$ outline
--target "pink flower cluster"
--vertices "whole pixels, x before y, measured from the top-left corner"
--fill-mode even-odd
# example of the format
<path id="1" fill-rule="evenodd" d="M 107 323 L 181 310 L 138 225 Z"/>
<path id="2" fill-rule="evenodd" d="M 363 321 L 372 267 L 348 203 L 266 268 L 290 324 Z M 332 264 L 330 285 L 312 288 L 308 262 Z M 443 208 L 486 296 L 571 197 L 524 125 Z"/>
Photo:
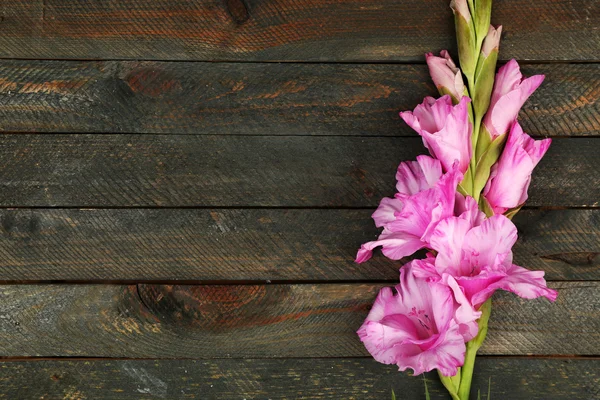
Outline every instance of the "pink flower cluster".
<path id="1" fill-rule="evenodd" d="M 435 84 L 458 90 L 454 96 L 447 95 L 437 99 L 428 96 L 414 111 L 399 114 L 418 133 L 432 156 L 420 155 L 416 161 L 402 162 L 397 171 L 397 192 L 393 198 L 384 198 L 373 215 L 376 226 L 384 228 L 378 240 L 362 244 L 355 260 L 360 263 L 370 259 L 375 248 L 380 247 L 384 255 L 396 261 L 421 249 L 428 249 L 427 258 L 413 260 L 400 269 L 400 282 L 394 289 L 385 288 L 381 290 L 366 320 L 357 332 L 367 349 L 378 362 L 397 365 L 402 370 L 412 368 L 416 374 L 437 369 L 446 376 L 453 376 L 464 362 L 466 343 L 478 334 L 479 307 L 499 288 L 529 299 L 543 296 L 554 302 L 557 292 L 546 287 L 543 271 L 531 271 L 513 264 L 512 247 L 517 239 L 517 229 L 505 213 L 522 205 L 526 199 L 532 171 L 550 146 L 550 139 L 534 140 L 522 130 L 516 119 L 519 109 L 543 80 L 543 75 L 523 79 L 516 61 L 512 60 L 498 71 L 491 98 L 491 103 L 483 123 L 492 140 L 500 135 L 507 134 L 504 150 L 492 169 L 482 195 L 494 214 L 487 218 L 473 197 L 462 195 L 457 191 L 474 153 L 471 142 L 472 127 L 468 114 L 469 98 L 463 95 L 454 64 L 446 53 L 441 58 L 428 55 L 427 59 Z M 452 96 L 458 102 L 454 106 Z"/>

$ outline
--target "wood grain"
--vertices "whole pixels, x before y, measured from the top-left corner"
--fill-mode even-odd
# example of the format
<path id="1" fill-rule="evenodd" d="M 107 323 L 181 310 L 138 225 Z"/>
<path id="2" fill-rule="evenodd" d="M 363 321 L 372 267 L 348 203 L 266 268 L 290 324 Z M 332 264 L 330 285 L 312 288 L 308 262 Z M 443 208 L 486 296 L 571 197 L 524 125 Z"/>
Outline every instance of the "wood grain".
<path id="1" fill-rule="evenodd" d="M 162 358 L 235 358 L 346 357 L 367 355 L 355 332 L 361 324 L 381 285 L 363 284 L 186 286 L 182 285 L 22 285 L 0 286 L 0 356 L 56 356 Z M 553 304 L 544 299 L 524 301 L 509 293 L 501 293 L 494 299 L 494 310 L 487 339 L 481 354 L 512 355 L 600 355 L 600 282 L 566 282 L 550 284 L 560 292 L 557 302 Z"/>
<path id="2" fill-rule="evenodd" d="M 2 280 L 68 280 L 72 281 L 125 280 L 264 281 L 318 281 L 397 280 L 400 262 L 394 262 L 379 254 L 367 263 L 358 265 L 352 261 L 360 244 L 375 238 L 378 232 L 370 217 L 372 210 L 175 209 L 95 209 L 91 210 L 37 209 L 6 210 L 0 210 L 0 276 Z M 600 210 L 524 210 L 514 219 L 519 231 L 519 240 L 514 249 L 516 263 L 532 269 L 545 270 L 549 280 L 600 280 Z"/>
<path id="3" fill-rule="evenodd" d="M 4 0 L 0 9 L 1 15 L 0 58 L 147 59 L 194 60 L 357 61 L 419 61 L 425 52 L 455 47 L 452 15 L 447 2 L 376 0 L 271 0 L 257 1 L 235 0 L 155 0 L 149 1 L 133 0 L 126 3 L 116 0 L 48 0 L 32 2 L 27 0 Z M 596 0 L 530 2 L 526 0 L 496 1 L 492 22 L 505 26 L 501 57 L 537 60 L 597 60 L 600 47 L 600 6 Z"/>
<path id="4" fill-rule="evenodd" d="M 416 136 L 415 132 L 400 120 L 398 111 L 413 109 L 427 95 L 437 95 L 425 65 L 353 64 L 291 64 L 239 63 L 26 61 L 0 60 L 0 130 L 17 132 L 164 133 L 240 135 L 335 135 Z M 547 64 L 523 66 L 523 74 L 546 74 L 546 81 L 527 103 L 521 113 L 520 122 L 526 132 L 538 136 L 578 136 L 597 135 L 600 131 L 600 64 Z"/>
<path id="5" fill-rule="evenodd" d="M 208 207 L 376 207 L 381 197 L 393 195 L 396 167 L 402 161 L 411 159 L 425 152 L 420 138 L 290 137 L 158 135 L 14 135 L 3 135 L 0 150 L 0 206 L 63 207 L 127 207 L 131 206 Z M 600 139 L 592 138 L 556 139 L 536 170 L 530 190 L 529 206 L 594 207 L 600 198 L 600 177 L 598 173 L 600 156 Z"/>
<path id="6" fill-rule="evenodd" d="M 254 359 L 240 360 L 72 360 L 53 360 L 5 362 L 0 364 L 0 398 L 17 399 L 104 399 L 108 400 L 133 399 L 243 399 L 344 399 L 377 400 L 390 398 L 392 388 L 400 400 L 422 400 L 424 392 L 423 378 L 398 372 L 396 367 L 379 364 L 369 359 L 296 359 L 274 360 Z M 472 389 L 475 397 L 477 388 L 487 395 L 488 380 L 491 376 L 491 399 L 530 400 L 534 399 L 555 400 L 568 398 L 574 400 L 592 400 L 600 398 L 600 359 L 590 359 L 478 357 Z M 435 373 L 430 373 L 426 376 L 431 399 L 446 400 L 448 396 Z"/>

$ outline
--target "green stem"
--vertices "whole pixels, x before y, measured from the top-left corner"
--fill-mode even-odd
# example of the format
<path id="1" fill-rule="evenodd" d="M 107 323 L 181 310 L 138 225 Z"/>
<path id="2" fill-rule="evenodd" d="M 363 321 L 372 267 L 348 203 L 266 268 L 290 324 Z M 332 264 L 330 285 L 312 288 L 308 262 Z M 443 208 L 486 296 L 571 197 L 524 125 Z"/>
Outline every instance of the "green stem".
<path id="1" fill-rule="evenodd" d="M 457 388 L 453 382 L 453 377 L 449 377 L 442 375 L 440 371 L 438 369 L 438 374 L 440 378 L 441 381 L 444 385 L 448 391 L 452 398 L 452 400 L 461 400 L 461 399 L 457 393 Z"/>
<path id="2" fill-rule="evenodd" d="M 465 362 L 461 369 L 461 380 L 458 392 L 458 396 L 459 400 L 468 400 L 470 392 L 473 373 L 475 362 L 476 354 L 486 337 L 488 329 L 488 323 L 491 311 L 491 297 L 480 308 L 482 314 L 478 322 L 479 327 L 479 331 L 476 337 L 466 344 Z"/>

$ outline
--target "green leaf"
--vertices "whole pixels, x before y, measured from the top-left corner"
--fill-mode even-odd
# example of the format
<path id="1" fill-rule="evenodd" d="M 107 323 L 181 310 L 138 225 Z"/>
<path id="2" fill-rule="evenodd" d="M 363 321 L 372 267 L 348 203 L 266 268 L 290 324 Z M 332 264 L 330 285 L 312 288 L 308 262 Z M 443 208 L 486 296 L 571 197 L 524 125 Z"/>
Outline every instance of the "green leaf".
<path id="1" fill-rule="evenodd" d="M 498 54 L 498 50 L 494 49 L 486 58 L 483 53 L 480 53 L 475 75 L 475 87 L 473 91 L 473 105 L 476 115 L 483 116 L 488 109 L 494 82 L 496 65 Z"/>
<path id="2" fill-rule="evenodd" d="M 491 19 L 492 0 L 475 0 L 475 6 L 474 21 L 478 46 L 479 49 L 483 41 L 487 35 Z"/>
<path id="3" fill-rule="evenodd" d="M 424 375 L 423 374 L 423 378 L 425 387 L 425 396 L 426 400 L 430 400 L 430 395 L 428 389 L 427 381 Z"/>
<path id="4" fill-rule="evenodd" d="M 485 400 L 490 400 L 491 398 L 491 377 L 490 375 L 488 382 L 488 388 L 487 399 Z"/>
<path id="5" fill-rule="evenodd" d="M 485 213 L 488 218 L 494 215 L 494 212 L 488 201 L 483 197 L 481 197 L 479 201 L 479 205 L 481 210 Z"/>
<path id="6" fill-rule="evenodd" d="M 508 219 L 512 219 L 521 209 L 523 205 L 520 205 L 520 206 L 507 210 L 504 214 Z"/>
<path id="7" fill-rule="evenodd" d="M 488 148 L 483 153 L 477 163 L 475 175 L 473 182 L 473 191 L 475 199 L 479 199 L 479 195 L 487 183 L 490 173 L 491 168 L 498 160 L 503 150 L 507 135 L 506 134 L 502 134 L 492 141 Z M 488 136 L 485 130 L 484 135 L 480 135 L 480 139 L 484 136 Z M 478 142 L 478 149 L 480 144 Z"/>
<path id="8" fill-rule="evenodd" d="M 460 66 L 463 72 L 468 78 L 469 82 L 473 82 L 479 51 L 476 42 L 475 30 L 472 24 L 472 18 L 469 22 L 459 13 L 455 11 L 455 26 L 457 38 Z"/>
<path id="9" fill-rule="evenodd" d="M 392 391 L 392 400 L 396 400 L 396 398 L 393 388 Z"/>
<path id="10" fill-rule="evenodd" d="M 478 393 L 477 400 L 481 400 L 481 394 L 480 389 L 478 389 Z"/>

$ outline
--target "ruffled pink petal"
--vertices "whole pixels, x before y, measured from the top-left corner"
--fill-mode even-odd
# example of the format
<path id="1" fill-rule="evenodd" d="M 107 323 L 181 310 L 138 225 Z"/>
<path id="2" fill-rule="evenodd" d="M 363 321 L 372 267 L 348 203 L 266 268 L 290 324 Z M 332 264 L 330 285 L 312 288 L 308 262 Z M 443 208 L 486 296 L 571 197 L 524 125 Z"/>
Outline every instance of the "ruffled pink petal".
<path id="1" fill-rule="evenodd" d="M 456 217 L 450 217 L 441 221 L 437 226 L 430 239 L 431 247 L 438 252 L 435 263 L 437 269 L 440 274 L 447 273 L 457 276 L 465 274 L 461 269 L 463 243 L 467 234 L 471 228 L 470 222 L 464 219 Z"/>
<path id="2" fill-rule="evenodd" d="M 401 211 L 403 207 L 403 203 L 400 199 L 396 198 L 382 198 L 379 206 L 376 211 L 371 215 L 377 227 L 382 227 L 396 219 L 395 215 Z"/>
<path id="3" fill-rule="evenodd" d="M 426 245 L 420 239 L 420 237 L 411 235 L 405 232 L 394 232 L 384 231 L 376 241 L 368 242 L 362 245 L 357 254 L 356 261 L 358 264 L 366 261 L 372 257 L 372 251 L 377 247 L 381 246 L 383 254 L 387 257 L 393 260 L 399 260 L 404 257 L 408 256 L 423 248 Z"/>
<path id="4" fill-rule="evenodd" d="M 477 226 L 481 224 L 484 220 L 486 216 L 479 208 L 477 203 L 473 197 L 469 196 L 464 196 L 460 193 L 456 193 L 455 202 L 455 209 L 454 214 L 460 218 L 469 221 L 471 226 Z"/>
<path id="5" fill-rule="evenodd" d="M 448 274 L 443 274 L 442 280 L 452 289 L 455 301 L 459 305 L 455 312 L 455 320 L 459 325 L 459 329 L 466 343 L 467 342 L 474 338 L 477 334 L 479 329 L 477 320 L 480 318 L 482 313 L 475 308 L 471 302 L 471 301 L 465 294 L 454 277 Z"/>
<path id="6" fill-rule="evenodd" d="M 532 299 L 540 297 L 545 297 L 551 301 L 555 301 L 558 295 L 557 291 L 547 287 L 543 271 L 532 271 L 516 265 L 512 264 L 507 269 L 503 278 L 499 279 L 495 282 L 490 284 L 483 290 L 473 296 L 472 301 L 475 304 L 481 304 L 487 300 L 492 295 L 494 291 L 500 289 L 515 293 L 520 297 L 527 299 Z"/>
<path id="7" fill-rule="evenodd" d="M 544 75 L 538 75 L 522 80 L 522 76 L 518 64 L 515 60 L 512 60 L 501 68 L 497 74 L 492 95 L 489 109 L 484 119 L 483 123 L 493 138 L 509 131 L 510 126 L 516 119 L 520 110 L 524 103 L 529 97 L 541 84 L 544 79 Z"/>
<path id="8" fill-rule="evenodd" d="M 481 225 L 473 228 L 466 234 L 463 247 L 464 259 L 472 270 L 477 271 L 485 267 L 496 267 L 496 262 L 498 259 L 498 255 L 503 255 L 502 259 L 507 266 L 512 260 L 512 254 L 511 249 L 517 239 L 517 230 L 515 226 L 509 219 L 502 215 L 495 215 L 490 218 L 485 220 Z"/>
<path id="9" fill-rule="evenodd" d="M 496 214 L 504 213 L 507 209 L 518 207 L 526 201 L 532 173 L 534 168 L 550 146 L 550 139 L 536 141 L 525 134 L 519 124 L 515 122 L 512 127 L 504 150 L 497 164 L 492 168 L 489 180 L 482 194 Z"/>
<path id="10" fill-rule="evenodd" d="M 401 197 L 407 197 L 415 194 L 421 191 L 431 188 L 435 185 L 442 175 L 442 169 L 440 161 L 428 156 L 421 155 L 417 157 L 417 161 L 406 162 L 402 162 L 399 167 L 396 175 L 397 183 L 396 188 Z"/>

